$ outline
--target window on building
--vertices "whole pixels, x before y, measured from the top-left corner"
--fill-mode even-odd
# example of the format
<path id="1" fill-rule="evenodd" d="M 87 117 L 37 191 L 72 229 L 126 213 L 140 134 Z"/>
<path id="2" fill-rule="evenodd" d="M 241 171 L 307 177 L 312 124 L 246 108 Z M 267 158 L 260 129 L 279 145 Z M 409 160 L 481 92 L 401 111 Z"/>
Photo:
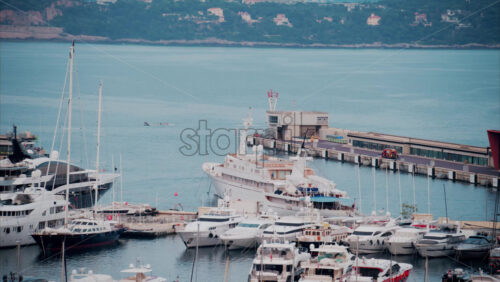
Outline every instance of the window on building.
<path id="1" fill-rule="evenodd" d="M 278 123 L 278 116 L 269 116 L 269 123 Z"/>

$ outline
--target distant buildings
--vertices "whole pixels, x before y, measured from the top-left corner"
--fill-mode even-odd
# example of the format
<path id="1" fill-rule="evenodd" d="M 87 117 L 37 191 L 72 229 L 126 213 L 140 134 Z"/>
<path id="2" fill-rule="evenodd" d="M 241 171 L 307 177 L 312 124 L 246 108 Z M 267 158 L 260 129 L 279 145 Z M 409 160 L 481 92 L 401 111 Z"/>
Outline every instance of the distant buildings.
<path id="1" fill-rule="evenodd" d="M 293 26 L 288 19 L 285 14 L 277 14 L 275 18 L 273 18 L 273 20 L 277 26 L 286 26 L 291 27 Z"/>
<path id="2" fill-rule="evenodd" d="M 367 21 L 367 25 L 375 26 L 379 25 L 379 20 L 380 22 L 381 17 L 374 14 L 375 13 L 370 13 L 372 14 L 368 17 Z"/>
<path id="3" fill-rule="evenodd" d="M 432 22 L 428 22 L 427 18 L 427 14 L 423 13 L 414 12 L 414 21 L 411 25 L 413 26 L 422 25 L 426 27 L 428 27 L 432 26 Z"/>
<path id="4" fill-rule="evenodd" d="M 207 10 L 209 15 L 214 15 L 218 17 L 219 18 L 218 21 L 219 22 L 221 23 L 225 21 L 223 13 L 223 9 L 219 8 L 210 8 L 208 9 Z"/>
<path id="5" fill-rule="evenodd" d="M 238 12 L 238 14 L 242 19 L 242 20 L 246 22 L 250 25 L 251 25 L 256 22 L 260 22 L 261 17 L 257 20 L 252 19 L 250 14 L 246 12 L 240 12 L 242 11 Z"/>
<path id="6" fill-rule="evenodd" d="M 459 21 L 457 17 L 456 16 L 456 11 L 451 10 L 447 10 L 447 12 L 446 13 L 441 15 L 441 18 L 442 22 L 454 23 L 458 23 Z"/>

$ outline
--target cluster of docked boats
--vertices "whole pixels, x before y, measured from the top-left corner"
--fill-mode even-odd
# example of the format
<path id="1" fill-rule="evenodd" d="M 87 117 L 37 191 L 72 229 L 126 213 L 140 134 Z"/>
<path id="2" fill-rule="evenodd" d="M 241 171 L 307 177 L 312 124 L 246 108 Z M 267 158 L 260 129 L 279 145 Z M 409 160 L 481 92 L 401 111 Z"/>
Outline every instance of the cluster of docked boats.
<path id="1" fill-rule="evenodd" d="M 114 243 L 125 229 L 115 221 L 102 219 L 98 216 L 95 208 L 97 201 L 102 194 L 111 188 L 114 181 L 119 175 L 115 173 L 101 173 L 99 167 L 100 108 L 99 108 L 98 131 L 97 163 L 95 171 L 81 168 L 71 163 L 71 112 L 72 90 L 70 86 L 69 93 L 67 147 L 67 156 L 65 160 L 59 159 L 59 154 L 54 150 L 49 156 L 32 154 L 23 149 L 17 138 L 15 127 L 12 142 L 13 154 L 0 161 L 0 247 L 9 247 L 36 243 L 45 251 L 67 249 L 74 249 L 105 245 Z M 74 46 L 70 47 L 70 80 L 72 82 L 73 68 Z M 101 101 L 102 91 L 102 84 L 99 90 L 99 106 Z M 93 212 L 88 208 L 94 207 Z"/>
<path id="2" fill-rule="evenodd" d="M 299 278 L 306 281 L 404 281 L 412 269 L 410 265 L 389 260 L 360 258 L 359 255 L 387 252 L 396 255 L 418 254 L 423 257 L 458 257 L 462 259 L 475 259 L 486 258 L 496 243 L 485 234 L 461 230 L 459 223 L 438 222 L 418 217 L 408 220 L 390 218 L 390 214 L 363 216 L 357 212 L 353 201 L 331 181 L 316 175 L 306 164 L 308 157 L 303 149 L 299 147 L 297 155 L 288 160 L 264 155 L 260 148 L 254 146 L 252 154 L 246 152 L 246 130 L 242 130 L 238 154 L 227 155 L 223 163 L 204 163 L 203 170 L 209 175 L 215 188 L 215 195 L 221 198 L 219 207 L 199 215 L 198 220 L 187 224 L 183 231 L 177 231 L 187 248 L 221 245 L 229 249 L 250 248 L 258 247 L 249 277 L 250 281 L 287 281 Z M 230 198 L 236 198 L 236 203 L 243 200 L 256 202 L 261 215 L 257 217 L 242 216 L 229 207 Z M 251 117 L 244 119 L 245 129 L 251 124 Z"/>

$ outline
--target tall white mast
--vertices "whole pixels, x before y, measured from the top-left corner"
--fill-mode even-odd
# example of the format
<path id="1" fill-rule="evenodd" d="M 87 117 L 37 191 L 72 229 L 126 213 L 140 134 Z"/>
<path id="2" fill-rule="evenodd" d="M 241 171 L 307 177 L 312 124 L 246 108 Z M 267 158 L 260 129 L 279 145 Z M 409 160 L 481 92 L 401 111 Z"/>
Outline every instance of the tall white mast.
<path id="1" fill-rule="evenodd" d="M 96 167 L 96 173 L 95 192 L 95 196 L 94 209 L 96 213 L 98 196 L 99 180 L 99 172 L 100 152 L 100 144 L 101 124 L 101 114 L 102 94 L 102 80 L 99 85 L 98 115 L 98 119 L 97 138 L 97 146 Z"/>
<path id="2" fill-rule="evenodd" d="M 120 152 L 120 204 L 124 203 L 123 202 L 123 179 L 122 175 L 123 177 L 122 160 L 122 156 Z"/>
<path id="3" fill-rule="evenodd" d="M 66 201 L 65 212 L 65 218 L 64 225 L 66 229 L 68 224 L 69 194 L 70 171 L 71 151 L 71 136 L 72 114 L 72 101 L 73 79 L 73 69 L 74 47 L 74 40 L 70 48 L 70 52 L 69 56 L 70 62 L 70 72 L 69 87 L 68 110 L 68 121 L 67 154 L 67 159 L 66 182 L 66 193 L 65 197 Z"/>

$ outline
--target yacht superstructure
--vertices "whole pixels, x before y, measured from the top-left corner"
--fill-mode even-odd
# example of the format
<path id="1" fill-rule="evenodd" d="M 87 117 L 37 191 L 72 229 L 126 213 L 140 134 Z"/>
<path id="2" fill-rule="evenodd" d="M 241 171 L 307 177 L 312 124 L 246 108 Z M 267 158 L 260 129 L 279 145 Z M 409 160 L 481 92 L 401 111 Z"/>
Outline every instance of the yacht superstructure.
<path id="1" fill-rule="evenodd" d="M 0 198 L 0 247 L 15 247 L 17 244 L 22 245 L 35 244 L 31 234 L 46 227 L 56 228 L 64 225 L 64 212 L 66 203 L 62 196 L 55 195 L 48 192 L 41 188 L 27 188 L 24 192 L 20 192 L 5 194 Z"/>

